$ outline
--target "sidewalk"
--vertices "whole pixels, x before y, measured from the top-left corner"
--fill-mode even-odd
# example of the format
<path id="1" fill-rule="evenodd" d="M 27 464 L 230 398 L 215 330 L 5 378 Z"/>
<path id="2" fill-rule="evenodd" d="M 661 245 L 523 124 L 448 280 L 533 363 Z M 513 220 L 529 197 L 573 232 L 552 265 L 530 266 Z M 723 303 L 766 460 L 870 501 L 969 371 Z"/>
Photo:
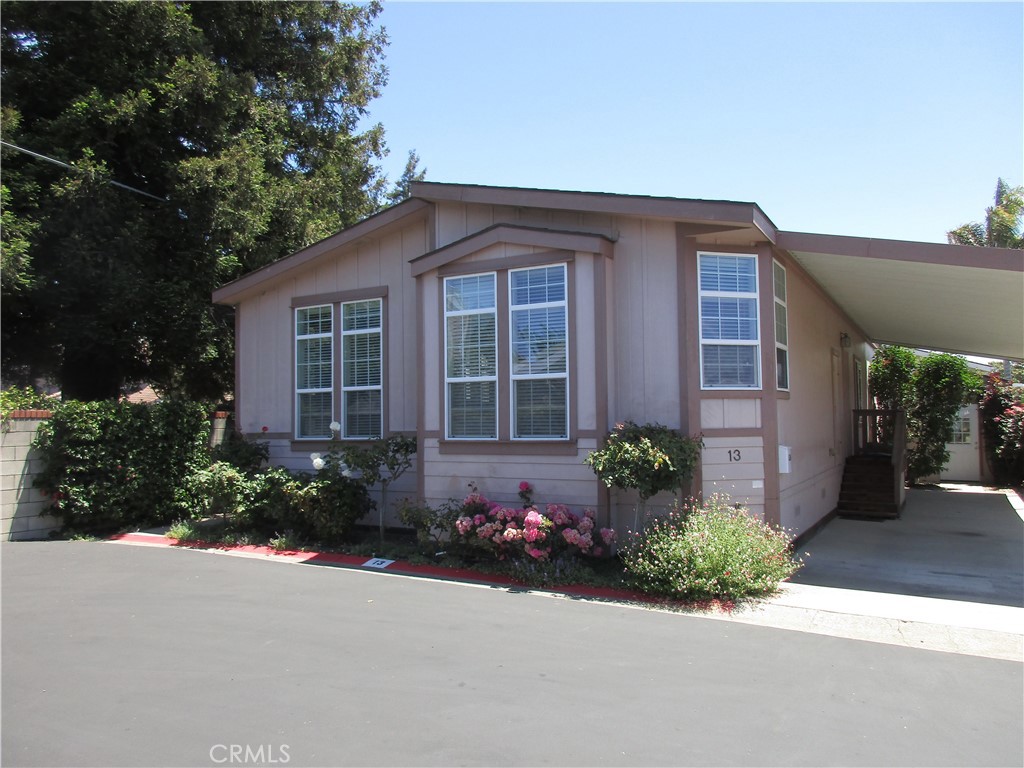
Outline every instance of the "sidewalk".
<path id="1" fill-rule="evenodd" d="M 693 614 L 706 618 L 921 649 L 1024 662 L 1024 608 L 787 583 L 775 597 L 738 606 L 730 613 L 712 610 Z M 653 610 L 674 610 L 633 591 L 571 586 L 560 590 L 526 590 L 507 579 L 471 571 L 393 561 L 373 560 L 366 557 L 312 552 L 277 552 L 267 547 L 214 545 L 209 547 L 181 545 L 159 533 L 145 532 L 116 536 L 111 542 L 133 545 L 186 548 L 196 551 L 298 564 L 329 566 L 377 572 L 390 577 L 440 579 L 460 585 L 514 588 L 555 599 L 592 599 L 599 603 Z"/>

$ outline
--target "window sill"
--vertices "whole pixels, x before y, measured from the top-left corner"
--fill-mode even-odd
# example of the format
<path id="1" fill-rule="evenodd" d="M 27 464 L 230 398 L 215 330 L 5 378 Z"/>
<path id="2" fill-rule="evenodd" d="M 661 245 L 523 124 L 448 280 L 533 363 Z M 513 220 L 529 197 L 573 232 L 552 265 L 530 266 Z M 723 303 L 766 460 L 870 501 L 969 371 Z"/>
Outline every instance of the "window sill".
<path id="1" fill-rule="evenodd" d="M 577 441 L 574 439 L 564 440 L 463 440 L 439 439 L 438 444 L 439 453 L 443 455 L 524 455 L 575 456 L 578 452 Z"/>

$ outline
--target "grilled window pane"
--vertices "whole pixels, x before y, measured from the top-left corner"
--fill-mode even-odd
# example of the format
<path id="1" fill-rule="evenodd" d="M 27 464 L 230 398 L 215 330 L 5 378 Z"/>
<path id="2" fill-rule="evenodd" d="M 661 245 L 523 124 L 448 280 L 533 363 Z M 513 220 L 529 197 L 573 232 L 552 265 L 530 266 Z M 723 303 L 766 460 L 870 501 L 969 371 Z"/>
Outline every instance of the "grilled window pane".
<path id="1" fill-rule="evenodd" d="M 753 388 L 759 386 L 757 378 L 757 345 L 712 345 L 703 346 L 703 375 L 705 387 L 745 387 Z"/>
<path id="2" fill-rule="evenodd" d="M 345 391 L 345 436 L 351 438 L 379 438 L 382 434 L 382 413 L 381 390 L 374 390 Z"/>
<path id="3" fill-rule="evenodd" d="M 446 311 L 468 311 L 484 309 L 491 309 L 495 308 L 496 290 L 495 275 L 489 274 L 446 279 L 445 284 L 445 303 Z"/>
<path id="4" fill-rule="evenodd" d="M 303 437 L 331 437 L 330 424 L 332 420 L 332 396 L 330 392 L 317 392 L 315 393 L 299 393 L 298 398 L 298 436 Z"/>
<path id="5" fill-rule="evenodd" d="M 379 332 L 361 334 L 348 334 L 343 337 L 344 371 L 342 384 L 346 387 L 381 386 L 381 336 Z"/>
<path id="6" fill-rule="evenodd" d="M 562 379 L 520 380 L 514 382 L 515 438 L 566 438 L 568 418 L 566 380 Z"/>
<path id="7" fill-rule="evenodd" d="M 330 305 L 299 309 L 296 313 L 296 336 L 303 336 L 321 334 L 330 334 L 332 330 L 332 309 Z"/>
<path id="8" fill-rule="evenodd" d="M 459 438 L 471 438 L 492 439 L 497 437 L 497 385 L 493 380 L 483 382 L 452 382 L 448 384 L 449 390 L 448 415 L 449 423 L 448 430 L 449 436 Z"/>
<path id="9" fill-rule="evenodd" d="M 556 266 L 512 271 L 511 276 L 511 302 L 513 306 L 559 302 L 564 302 L 566 294 L 565 277 L 565 266 Z"/>
<path id="10" fill-rule="evenodd" d="M 757 304 L 756 299 L 735 298 L 702 297 L 701 302 L 701 335 L 704 340 L 758 340 Z"/>
<path id="11" fill-rule="evenodd" d="M 567 341 L 566 314 L 563 306 L 539 309 L 515 310 L 511 314 L 512 326 L 512 374 L 517 375 L 524 375 L 567 372 Z"/>
<path id="12" fill-rule="evenodd" d="M 783 302 L 787 302 L 786 270 L 779 264 L 773 261 L 774 290 L 774 294 L 777 299 Z"/>
<path id="13" fill-rule="evenodd" d="M 351 331 L 381 328 L 381 300 L 374 300 L 346 303 L 343 307 L 343 331 Z"/>
<path id="14" fill-rule="evenodd" d="M 780 344 L 788 344 L 788 322 L 787 307 L 777 301 L 775 304 L 775 322 L 776 342 Z"/>
<path id="15" fill-rule="evenodd" d="M 496 316 L 492 313 L 482 314 L 448 316 L 447 321 L 447 374 L 449 378 L 458 378 L 488 376 L 496 375 L 497 361 Z"/>
<path id="16" fill-rule="evenodd" d="M 300 390 L 315 389 L 329 389 L 332 384 L 332 346 L 330 337 L 298 339 L 297 348 L 296 388 Z"/>
<path id="17" fill-rule="evenodd" d="M 756 262 L 755 258 L 720 255 L 702 255 L 700 257 L 700 269 L 699 282 L 701 291 L 724 292 L 748 292 L 752 293 L 756 291 Z"/>
<path id="18" fill-rule="evenodd" d="M 788 351 L 780 347 L 776 347 L 777 379 L 777 387 L 780 389 L 789 389 L 788 368 Z"/>

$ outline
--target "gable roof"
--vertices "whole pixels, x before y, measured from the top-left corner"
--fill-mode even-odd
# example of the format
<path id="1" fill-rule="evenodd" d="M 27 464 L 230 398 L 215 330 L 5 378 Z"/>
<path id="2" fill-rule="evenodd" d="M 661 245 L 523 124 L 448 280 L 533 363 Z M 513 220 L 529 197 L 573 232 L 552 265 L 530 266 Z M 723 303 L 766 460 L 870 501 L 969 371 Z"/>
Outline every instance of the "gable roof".
<path id="1" fill-rule="evenodd" d="M 587 192 L 424 182 L 413 182 L 410 193 L 415 197 L 437 202 L 447 201 L 516 207 L 524 207 L 617 215 L 633 215 L 651 218 L 663 218 L 679 222 L 690 222 L 708 227 L 708 231 L 726 231 L 739 228 L 756 229 L 762 239 L 775 243 L 777 229 L 756 203 Z"/>
<path id="2" fill-rule="evenodd" d="M 564 231 L 526 226 L 503 224 L 496 224 L 452 243 L 424 254 L 411 260 L 413 277 L 462 258 L 470 254 L 498 243 L 505 243 L 562 250 L 600 253 L 611 258 L 613 240 L 606 235 L 572 231 Z"/>
<path id="3" fill-rule="evenodd" d="M 427 182 L 414 182 L 411 186 L 412 197 L 322 241 L 217 289 L 212 296 L 216 303 L 236 304 L 263 284 L 328 257 L 335 250 L 428 215 L 435 203 L 454 202 L 666 219 L 676 222 L 682 235 L 730 233 L 769 242 L 786 251 L 812 276 L 872 341 L 1006 359 L 1024 360 L 1024 251 L 780 231 L 755 203 Z M 466 249 L 478 249 L 496 241 L 552 244 L 577 242 L 584 251 L 605 252 L 611 240 L 606 233 L 552 230 L 507 223 L 498 224 L 411 260 L 413 276 L 466 255 Z"/>
<path id="4" fill-rule="evenodd" d="M 353 244 L 370 235 L 378 235 L 390 227 L 403 225 L 416 218 L 426 216 L 431 206 L 422 200 L 408 199 L 363 220 L 352 226 L 224 285 L 214 291 L 212 297 L 214 303 L 227 304 L 237 304 L 251 290 L 268 281 L 305 267 L 327 256 L 336 249 Z"/>

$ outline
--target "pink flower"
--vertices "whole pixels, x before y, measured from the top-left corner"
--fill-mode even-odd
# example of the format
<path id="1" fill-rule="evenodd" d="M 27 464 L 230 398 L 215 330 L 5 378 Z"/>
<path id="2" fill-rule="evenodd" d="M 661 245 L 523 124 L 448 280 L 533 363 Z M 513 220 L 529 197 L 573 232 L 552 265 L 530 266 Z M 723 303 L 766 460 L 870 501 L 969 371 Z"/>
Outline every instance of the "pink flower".
<path id="1" fill-rule="evenodd" d="M 522 481 L 519 485 L 519 492 L 530 492 L 531 488 L 530 484 L 526 481 Z"/>
<path id="2" fill-rule="evenodd" d="M 547 559 L 548 551 L 533 547 L 527 547 L 525 551 L 529 555 L 535 559 L 540 560 Z"/>
<path id="3" fill-rule="evenodd" d="M 543 523 L 544 519 L 542 515 L 535 510 L 531 509 L 525 516 L 524 523 L 525 527 L 534 529 L 540 527 Z"/>
<path id="4" fill-rule="evenodd" d="M 265 433 L 269 431 L 269 427 L 265 425 L 261 427 L 261 432 Z"/>
<path id="5" fill-rule="evenodd" d="M 578 528 L 581 533 L 586 533 L 592 531 L 594 527 L 594 523 L 592 519 L 588 517 L 584 517 L 578 524 Z"/>
<path id="6" fill-rule="evenodd" d="M 609 546 L 615 541 L 616 537 L 616 533 L 613 529 L 609 528 L 601 528 L 600 531 L 600 535 L 605 544 Z"/>
<path id="7" fill-rule="evenodd" d="M 482 514 L 476 514 L 472 520 L 473 524 L 478 526 L 483 525 L 486 521 L 486 517 Z"/>

